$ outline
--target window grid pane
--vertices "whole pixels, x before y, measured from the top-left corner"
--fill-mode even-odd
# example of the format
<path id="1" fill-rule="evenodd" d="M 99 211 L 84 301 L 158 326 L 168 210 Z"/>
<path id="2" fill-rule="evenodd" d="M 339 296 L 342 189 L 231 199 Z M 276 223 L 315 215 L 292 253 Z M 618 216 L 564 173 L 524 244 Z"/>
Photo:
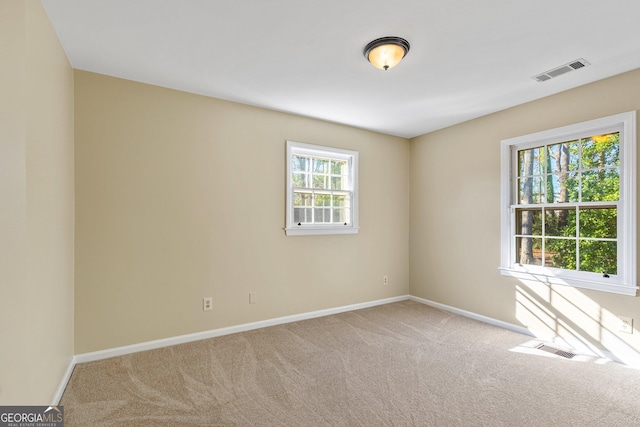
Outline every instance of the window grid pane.
<path id="1" fill-rule="evenodd" d="M 592 272 L 613 275 L 617 274 L 617 242 L 613 241 L 607 241 L 587 240 L 581 239 L 579 242 L 579 267 L 580 271 Z"/>
<path id="2" fill-rule="evenodd" d="M 545 266 L 550 267 L 560 268 L 568 270 L 577 270 L 577 239 L 573 238 L 564 239 L 548 238 L 545 241 Z"/>
<path id="3" fill-rule="evenodd" d="M 516 261 L 521 264 L 532 265 L 542 265 L 542 239 L 530 237 L 516 237 L 516 251 L 517 257 Z"/>
<path id="4" fill-rule="evenodd" d="M 292 156 L 292 170 L 295 172 L 310 172 L 310 158 L 306 156 L 297 155 L 293 155 L 295 156 Z"/>

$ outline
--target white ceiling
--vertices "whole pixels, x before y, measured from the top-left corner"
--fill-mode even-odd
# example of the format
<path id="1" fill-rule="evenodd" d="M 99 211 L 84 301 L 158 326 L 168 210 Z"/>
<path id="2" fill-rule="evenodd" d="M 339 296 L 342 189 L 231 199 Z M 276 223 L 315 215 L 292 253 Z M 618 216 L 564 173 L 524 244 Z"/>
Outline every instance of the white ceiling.
<path id="1" fill-rule="evenodd" d="M 41 0 L 74 68 L 325 120 L 409 138 L 640 67 L 640 0 L 317 0 Z M 411 50 L 399 66 L 387 71 L 374 69 L 361 53 L 369 41 L 384 36 L 400 36 L 410 41 Z M 542 83 L 535 82 L 532 76 L 580 58 L 593 64 Z"/>

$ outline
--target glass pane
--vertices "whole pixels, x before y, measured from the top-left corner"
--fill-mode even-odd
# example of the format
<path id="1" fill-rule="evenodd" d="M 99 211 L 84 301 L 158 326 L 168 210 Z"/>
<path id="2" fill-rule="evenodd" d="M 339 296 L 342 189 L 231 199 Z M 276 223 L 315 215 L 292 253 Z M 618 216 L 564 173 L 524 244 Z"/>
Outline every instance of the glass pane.
<path id="1" fill-rule="evenodd" d="M 314 158 L 313 161 L 313 172 L 315 173 L 319 173 L 328 174 L 329 172 L 329 165 L 330 161 L 326 159 L 320 159 Z"/>
<path id="2" fill-rule="evenodd" d="M 312 196 L 310 193 L 297 193 L 297 192 L 293 194 L 293 202 L 294 206 L 311 206 Z"/>
<path id="3" fill-rule="evenodd" d="M 535 175 L 540 175 L 544 173 L 544 147 L 538 147 L 530 149 L 518 151 L 518 175 L 519 177 Z"/>
<path id="4" fill-rule="evenodd" d="M 331 206 L 331 195 L 329 194 L 316 194 L 315 197 L 315 206 Z"/>
<path id="5" fill-rule="evenodd" d="M 311 223 L 312 221 L 312 209 L 310 208 L 296 208 L 298 207 L 294 208 L 294 222 L 295 224 L 302 223 Z"/>
<path id="6" fill-rule="evenodd" d="M 314 222 L 317 223 L 330 223 L 331 221 L 331 209 L 329 208 L 314 208 Z"/>
<path id="7" fill-rule="evenodd" d="M 343 207 L 348 206 L 348 200 L 346 196 L 342 195 L 334 195 L 333 198 L 333 206 L 336 207 Z"/>
<path id="8" fill-rule="evenodd" d="M 566 209 L 545 209 L 545 236 L 576 237 L 576 208 L 568 208 Z"/>
<path id="9" fill-rule="evenodd" d="M 617 208 L 598 208 L 580 208 L 579 214 L 580 216 L 580 237 L 595 238 L 616 238 L 617 234 Z"/>
<path id="10" fill-rule="evenodd" d="M 579 244 L 580 254 L 580 270 L 583 271 L 611 274 L 617 274 L 617 246 L 616 242 L 606 241 L 581 240 Z"/>
<path id="11" fill-rule="evenodd" d="M 339 190 L 344 189 L 343 186 L 343 181 L 344 181 L 342 177 L 331 177 L 331 189 L 335 189 Z"/>
<path id="12" fill-rule="evenodd" d="M 559 175 L 570 171 L 574 171 L 578 169 L 579 151 L 578 141 L 571 141 L 547 146 L 547 153 L 548 165 L 547 172 Z"/>
<path id="13" fill-rule="evenodd" d="M 518 209 L 516 212 L 516 227 L 515 234 L 530 235 L 542 236 L 542 210 L 540 209 L 533 210 L 527 209 Z"/>
<path id="14" fill-rule="evenodd" d="M 296 187 L 308 188 L 309 187 L 308 183 L 308 179 L 309 175 L 308 174 L 298 173 L 293 173 L 292 176 L 293 186 Z"/>
<path id="15" fill-rule="evenodd" d="M 618 169 L 604 169 L 606 170 L 592 171 L 586 171 L 582 173 L 582 202 L 593 201 L 615 201 L 619 200 L 619 190 L 620 186 L 619 171 Z"/>
<path id="16" fill-rule="evenodd" d="M 577 202 L 579 195 L 578 186 L 579 188 L 579 183 L 576 173 L 564 173 L 559 175 L 549 175 L 547 178 L 546 188 L 547 196 L 547 203 L 556 203 Z"/>
<path id="17" fill-rule="evenodd" d="M 557 239 L 549 238 L 545 240 L 545 266 L 565 269 L 570 270 L 576 270 L 577 266 L 576 247 L 576 239 Z"/>
<path id="18" fill-rule="evenodd" d="M 346 175 L 347 171 L 347 162 L 345 161 L 339 161 L 333 160 L 331 163 L 331 173 L 334 175 Z"/>
<path id="19" fill-rule="evenodd" d="M 328 189 L 328 176 L 324 175 L 313 175 L 313 188 L 324 189 Z"/>
<path id="20" fill-rule="evenodd" d="M 307 157 L 297 156 L 293 155 L 295 156 L 292 156 L 292 170 L 294 171 L 298 171 L 309 172 L 310 163 L 310 159 Z"/>
<path id="21" fill-rule="evenodd" d="M 522 237 L 516 237 L 516 262 L 521 264 L 536 265 L 542 265 L 542 238 Z"/>
<path id="22" fill-rule="evenodd" d="M 344 224 L 345 223 L 349 224 L 349 209 L 347 208 L 341 208 L 339 209 L 334 209 L 333 212 L 333 222 L 336 223 L 340 223 Z"/>
<path id="23" fill-rule="evenodd" d="M 595 136 L 582 140 L 582 169 L 601 168 L 610 167 L 619 165 L 619 132 Z"/>
<path id="24" fill-rule="evenodd" d="M 543 198 L 544 190 L 543 181 L 541 177 L 531 177 L 527 178 L 523 178 L 519 179 L 519 191 L 518 204 L 535 204 L 543 202 Z"/>

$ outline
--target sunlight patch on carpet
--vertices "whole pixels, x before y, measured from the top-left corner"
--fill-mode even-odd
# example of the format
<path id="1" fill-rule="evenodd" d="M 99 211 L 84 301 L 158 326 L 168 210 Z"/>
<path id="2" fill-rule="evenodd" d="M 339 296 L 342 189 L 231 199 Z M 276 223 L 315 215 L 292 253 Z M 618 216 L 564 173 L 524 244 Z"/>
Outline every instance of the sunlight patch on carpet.
<path id="1" fill-rule="evenodd" d="M 509 350 L 512 352 L 528 354 L 538 356 L 553 358 L 561 358 L 567 360 L 581 362 L 587 362 L 599 364 L 605 364 L 613 361 L 612 360 L 599 356 L 580 353 L 572 348 L 559 346 L 554 343 L 545 342 L 537 340 L 530 340 L 515 347 Z"/>

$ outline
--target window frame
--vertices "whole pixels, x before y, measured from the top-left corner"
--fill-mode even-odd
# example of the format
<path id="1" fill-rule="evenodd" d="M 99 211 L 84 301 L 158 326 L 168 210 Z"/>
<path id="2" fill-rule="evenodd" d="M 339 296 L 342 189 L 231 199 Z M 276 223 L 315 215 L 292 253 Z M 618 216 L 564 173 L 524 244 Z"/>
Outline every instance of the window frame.
<path id="1" fill-rule="evenodd" d="M 503 275 L 554 285 L 564 285 L 632 296 L 636 295 L 638 288 L 636 280 L 636 148 L 636 112 L 633 111 L 503 140 L 501 142 L 501 263 L 498 271 Z M 617 255 L 618 274 L 605 278 L 601 274 L 534 265 L 523 265 L 516 262 L 515 248 L 517 191 L 517 151 L 547 144 L 559 143 L 612 131 L 620 131 L 619 143 L 620 147 L 620 195 L 618 203 L 617 238 Z"/>
<path id="2" fill-rule="evenodd" d="M 293 141 L 286 141 L 286 215 L 285 232 L 287 236 L 324 235 L 334 235 L 355 234 L 359 233 L 358 220 L 358 151 L 356 151 L 310 144 Z M 350 200 L 349 207 L 350 220 L 345 226 L 333 223 L 325 224 L 318 223 L 297 225 L 294 221 L 294 207 L 293 202 L 294 188 L 292 176 L 292 157 L 297 154 L 301 155 L 327 158 L 338 160 L 347 160 L 349 169 L 347 175 L 349 183 L 349 188 L 345 190 L 349 194 Z"/>

